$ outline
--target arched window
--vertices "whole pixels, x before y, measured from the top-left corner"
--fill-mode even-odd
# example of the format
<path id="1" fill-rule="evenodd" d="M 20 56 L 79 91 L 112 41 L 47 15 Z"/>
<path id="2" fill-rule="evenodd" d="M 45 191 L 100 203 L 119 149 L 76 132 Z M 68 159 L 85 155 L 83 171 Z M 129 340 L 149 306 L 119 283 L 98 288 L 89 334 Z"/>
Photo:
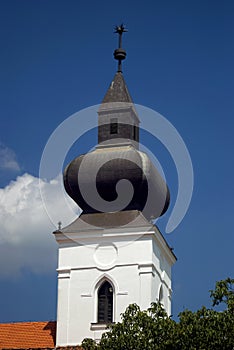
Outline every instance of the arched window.
<path id="1" fill-rule="evenodd" d="M 104 281 L 101 285 L 98 290 L 98 323 L 109 323 L 113 322 L 113 289 L 111 285 L 108 281 Z"/>

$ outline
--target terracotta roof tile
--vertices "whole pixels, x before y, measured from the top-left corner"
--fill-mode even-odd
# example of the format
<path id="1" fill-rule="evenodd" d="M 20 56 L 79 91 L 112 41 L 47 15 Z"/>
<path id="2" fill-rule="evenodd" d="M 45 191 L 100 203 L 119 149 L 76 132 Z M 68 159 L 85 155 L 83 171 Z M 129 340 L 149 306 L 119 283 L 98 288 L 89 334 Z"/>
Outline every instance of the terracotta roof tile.
<path id="1" fill-rule="evenodd" d="M 14 323 L 0 324 L 0 350 L 5 349 L 25 349 L 32 348 L 30 349 L 47 348 L 55 348 L 56 328 L 56 321 L 47 321 L 45 322 L 24 322 Z"/>

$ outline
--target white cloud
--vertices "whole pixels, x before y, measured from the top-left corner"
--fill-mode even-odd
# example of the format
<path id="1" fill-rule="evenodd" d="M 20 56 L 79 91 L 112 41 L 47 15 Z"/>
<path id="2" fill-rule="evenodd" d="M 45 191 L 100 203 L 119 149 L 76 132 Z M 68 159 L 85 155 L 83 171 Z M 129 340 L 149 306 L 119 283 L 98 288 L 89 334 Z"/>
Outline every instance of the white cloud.
<path id="1" fill-rule="evenodd" d="M 23 269 L 29 269 L 35 273 L 43 273 L 50 272 L 56 268 L 57 252 L 57 244 L 52 233 L 56 228 L 50 220 L 48 216 L 41 198 L 39 183 L 39 179 L 28 174 L 24 174 L 4 188 L 0 189 L 0 277 L 7 277 L 11 278 L 20 274 Z M 64 225 L 70 223 L 75 216 L 74 214 L 65 212 L 63 204 L 64 198 L 56 196 L 57 190 L 61 185 L 61 177 L 48 182 L 42 181 L 41 186 L 53 205 L 55 209 L 58 219 L 57 223 L 61 219 Z M 66 199 L 73 208 L 77 207 L 72 200 Z"/>
<path id="2" fill-rule="evenodd" d="M 4 170 L 8 170 L 17 172 L 20 171 L 20 167 L 16 159 L 16 155 L 15 152 L 1 143 L 0 144 L 0 169 Z"/>

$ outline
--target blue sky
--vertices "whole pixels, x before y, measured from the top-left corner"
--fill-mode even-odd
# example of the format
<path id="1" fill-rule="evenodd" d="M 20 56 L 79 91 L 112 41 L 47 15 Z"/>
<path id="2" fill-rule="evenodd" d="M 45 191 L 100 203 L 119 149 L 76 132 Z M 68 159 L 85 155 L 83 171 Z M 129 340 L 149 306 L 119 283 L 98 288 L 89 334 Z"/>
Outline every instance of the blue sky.
<path id="1" fill-rule="evenodd" d="M 40 160 L 45 144 L 56 127 L 72 114 L 84 108 L 100 103 L 117 68 L 112 55 L 117 45 L 117 37 L 113 33 L 113 25 L 125 22 L 129 31 L 122 39 L 128 55 L 123 65 L 125 79 L 135 103 L 143 105 L 159 112 L 171 122 L 180 133 L 190 153 L 194 170 L 194 188 L 192 201 L 184 219 L 174 232 L 165 236 L 179 258 L 173 269 L 173 316 L 185 308 L 196 309 L 203 305 L 209 306 L 209 290 L 213 288 L 216 280 L 234 276 L 233 254 L 234 242 L 233 216 L 234 142 L 233 136 L 234 126 L 234 41 L 234 5 L 232 1 L 119 1 L 78 1 L 6 0 L 0 2 L 0 38 L 1 46 L 0 69 L 0 110 L 1 122 L 0 145 L 0 204 L 1 208 L 0 253 L 0 322 L 31 320 L 50 320 L 56 318 L 56 244 L 51 233 L 54 229 L 41 203 L 38 183 Z M 164 170 L 171 192 L 173 206 L 177 191 L 177 176 L 175 167 L 164 147 L 142 133 L 142 141 L 157 156 Z M 78 142 L 70 157 L 86 152 L 96 141 L 92 135 L 88 135 Z M 56 184 L 45 184 L 55 204 Z M 162 233 L 172 207 L 158 223 Z M 58 205 L 58 212 L 62 210 Z"/>

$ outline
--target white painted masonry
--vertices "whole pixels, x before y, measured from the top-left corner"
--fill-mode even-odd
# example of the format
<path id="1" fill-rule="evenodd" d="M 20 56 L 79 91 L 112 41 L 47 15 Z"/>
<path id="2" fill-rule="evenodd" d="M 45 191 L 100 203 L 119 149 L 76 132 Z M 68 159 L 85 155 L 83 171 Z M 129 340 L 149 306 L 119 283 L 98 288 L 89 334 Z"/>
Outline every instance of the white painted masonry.
<path id="1" fill-rule="evenodd" d="M 169 315 L 171 311 L 171 268 L 176 259 L 157 227 L 150 224 L 140 212 L 135 221 L 124 226 L 105 229 L 84 224 L 82 216 L 66 228 L 54 233 L 59 246 L 58 267 L 58 297 L 57 320 L 57 335 L 56 346 L 64 346 L 81 344 L 82 340 L 87 337 L 99 340 L 105 328 L 102 324 L 97 324 L 97 291 L 101 283 L 107 279 L 112 286 L 114 298 L 113 303 L 113 318 L 114 322 L 120 321 L 120 314 L 124 312 L 127 306 L 132 303 L 136 303 L 143 309 L 148 308 L 152 302 L 160 299 Z"/>

